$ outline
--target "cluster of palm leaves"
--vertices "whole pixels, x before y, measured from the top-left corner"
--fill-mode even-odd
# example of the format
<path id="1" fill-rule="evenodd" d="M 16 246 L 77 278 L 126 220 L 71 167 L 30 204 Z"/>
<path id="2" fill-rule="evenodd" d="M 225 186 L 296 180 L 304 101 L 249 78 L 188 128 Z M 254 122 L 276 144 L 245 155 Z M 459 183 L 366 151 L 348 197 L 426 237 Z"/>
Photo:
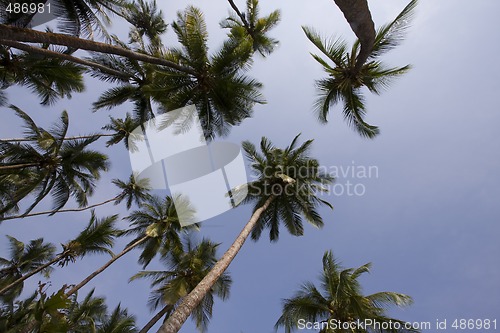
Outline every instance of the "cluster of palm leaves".
<path id="1" fill-rule="evenodd" d="M 365 120 L 366 108 L 362 88 L 367 88 L 371 93 L 380 94 L 396 78 L 408 72 L 410 65 L 399 67 L 389 67 L 383 64 L 378 58 L 400 44 L 408 27 L 418 0 L 412 0 L 404 9 L 391 23 L 381 26 L 377 32 L 373 43 L 366 52 L 366 62 L 360 62 L 360 40 L 356 40 L 350 49 L 342 38 L 322 38 L 320 34 L 310 27 L 303 27 L 306 36 L 319 50 L 326 58 L 312 53 L 313 58 L 322 65 L 328 77 L 317 81 L 316 85 L 319 95 L 314 107 L 320 122 L 326 123 L 330 109 L 339 103 L 343 104 L 343 116 L 347 123 L 363 137 L 373 138 L 379 134 L 379 127 L 368 124 Z"/>
<path id="2" fill-rule="evenodd" d="M 368 295 L 363 295 L 361 286 L 358 280 L 362 274 L 369 272 L 372 263 L 368 263 L 357 268 L 344 269 L 330 251 L 326 251 L 323 257 L 323 269 L 320 276 L 320 287 L 311 282 L 303 283 L 300 290 L 291 298 L 283 301 L 283 313 L 276 324 L 275 328 L 284 327 L 286 333 L 296 330 L 300 319 L 310 323 L 333 323 L 329 326 L 325 324 L 319 333 L 348 332 L 348 328 L 342 329 L 342 323 L 377 323 L 378 327 L 390 327 L 389 323 L 398 323 L 402 329 L 396 329 L 395 332 L 418 332 L 417 330 L 404 327 L 411 327 L 406 322 L 386 316 L 386 309 L 392 306 L 405 307 L 413 303 L 412 298 L 403 294 L 392 292 L 379 292 Z M 352 331 L 361 332 L 379 331 L 375 326 L 364 327 L 360 325 Z"/>

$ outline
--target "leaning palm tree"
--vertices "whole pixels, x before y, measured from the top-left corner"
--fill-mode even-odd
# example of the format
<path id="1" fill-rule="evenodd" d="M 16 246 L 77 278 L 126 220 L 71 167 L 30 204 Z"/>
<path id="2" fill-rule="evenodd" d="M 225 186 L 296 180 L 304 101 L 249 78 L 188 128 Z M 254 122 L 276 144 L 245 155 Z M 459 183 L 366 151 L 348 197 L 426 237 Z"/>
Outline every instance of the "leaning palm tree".
<path id="1" fill-rule="evenodd" d="M 192 72 L 184 72 L 165 67 L 160 68 L 156 73 L 156 78 L 152 84 L 150 93 L 153 99 L 161 105 L 160 112 L 169 112 L 188 105 L 196 105 L 201 124 L 207 139 L 228 134 L 231 127 L 239 124 L 245 119 L 252 115 L 254 104 L 265 102 L 260 93 L 261 84 L 245 74 L 249 66 L 248 57 L 234 40 L 229 39 L 212 55 L 208 55 L 208 33 L 202 12 L 197 8 L 190 6 L 183 12 L 179 12 L 177 20 L 171 25 L 181 46 L 177 48 L 170 48 L 164 55 L 165 59 L 190 69 Z"/>
<path id="2" fill-rule="evenodd" d="M 418 330 L 406 328 L 405 322 L 388 316 L 386 310 L 392 306 L 405 307 L 412 303 L 412 297 L 400 293 L 390 292 L 380 292 L 368 295 L 363 295 L 361 286 L 358 280 L 362 274 L 368 272 L 371 267 L 371 263 L 355 268 L 343 269 L 330 251 L 326 251 L 323 257 L 323 270 L 320 277 L 320 288 L 316 287 L 311 281 L 303 284 L 301 290 L 290 299 L 285 299 L 283 305 L 283 313 L 275 325 L 276 329 L 284 327 L 286 333 L 289 333 L 297 328 L 300 321 L 325 323 L 320 331 L 321 333 L 346 332 L 383 332 L 418 332 Z M 382 329 L 376 327 L 393 327 L 400 326 L 402 329 Z M 365 327 L 357 323 L 369 324 Z M 345 325 L 335 329 L 335 325 Z M 376 323 L 374 327 L 368 323 Z M 341 327 L 348 327 L 353 329 L 345 329 Z M 389 326 L 390 321 L 394 324 Z"/>
<path id="3" fill-rule="evenodd" d="M 65 294 L 69 296 L 75 293 L 104 271 L 116 261 L 134 249 L 138 248 L 142 248 L 142 252 L 139 258 L 139 263 L 146 267 L 156 255 L 165 256 L 171 251 L 181 246 L 181 242 L 180 238 L 181 228 L 178 216 L 178 207 L 174 206 L 174 200 L 168 196 L 162 200 L 155 196 L 149 196 L 146 201 L 140 204 L 140 209 L 133 212 L 128 216 L 125 219 L 131 222 L 131 228 L 121 233 L 121 235 L 137 235 L 120 253 L 115 255 L 107 262 L 102 266 L 90 274 L 79 283 L 73 286 Z M 184 229 L 185 232 L 197 226 L 193 225 Z M 186 217 L 189 211 L 184 210 L 182 215 Z"/>
<path id="4" fill-rule="evenodd" d="M 26 244 L 11 236 L 7 236 L 10 244 L 10 257 L 6 258 L 0 257 L 0 289 L 2 289 L 26 274 L 37 269 L 53 259 L 55 251 L 55 247 L 53 244 L 44 242 L 43 238 L 32 240 Z M 7 292 L 1 292 L 0 298 L 5 302 L 11 301 L 21 293 L 24 285 L 20 283 Z M 47 276 L 50 272 L 52 267 L 48 267 L 40 272 Z"/>
<path id="5" fill-rule="evenodd" d="M 45 10 L 52 12 L 55 16 L 46 15 L 47 18 L 58 18 L 58 26 L 61 31 L 71 35 L 88 37 L 93 38 L 96 32 L 107 37 L 106 27 L 111 21 L 107 12 L 113 12 L 119 14 L 120 10 L 123 6 L 124 2 L 119 0 L 52 0 L 50 9 L 48 6 Z M 30 11 L 25 12 L 21 11 L 4 11 L 0 17 L 0 23 L 20 27 L 29 27 L 35 15 L 38 11 Z M 48 0 L 35 0 L 31 2 L 41 6 L 47 4 Z M 0 0 L 0 4 L 3 8 L 7 8 L 7 5 L 13 2 L 8 0 Z"/>
<path id="6" fill-rule="evenodd" d="M 333 181 L 333 177 L 321 171 L 318 161 L 309 156 L 312 140 L 307 141 L 299 146 L 298 141 L 299 135 L 293 139 L 291 144 L 284 149 L 275 148 L 268 139 L 262 138 L 260 146 L 263 153 L 258 153 L 255 146 L 249 142 L 244 142 L 243 147 L 247 157 L 252 162 L 251 167 L 259 177 L 248 185 L 248 194 L 244 202 L 254 203 L 253 214 L 233 243 L 222 257 L 193 291 L 188 294 L 158 331 L 162 333 L 174 333 L 178 331 L 187 318 L 201 301 L 206 294 L 228 267 L 239 251 L 251 233 L 254 240 L 259 239 L 263 230 L 268 229 L 271 241 L 277 241 L 281 223 L 292 235 L 301 236 L 304 232 L 303 219 L 319 229 L 323 226 L 323 221 L 316 208 L 321 205 L 332 207 L 329 203 L 319 197 L 319 193 L 328 191 L 326 186 Z M 234 195 L 238 195 L 239 190 L 235 189 Z"/>
<path id="7" fill-rule="evenodd" d="M 143 327 L 139 333 L 146 333 L 163 317 L 168 317 L 182 298 L 186 296 L 206 275 L 217 261 L 216 252 L 218 245 L 208 240 L 204 240 L 197 244 L 194 243 L 191 238 L 187 237 L 183 244 L 183 248 L 175 249 L 166 256 L 162 257 L 161 261 L 168 267 L 168 271 L 142 271 L 132 277 L 131 281 L 141 278 L 147 278 L 152 280 L 151 286 L 154 288 L 151 295 L 149 303 L 153 310 L 157 309 L 161 305 L 161 310 Z M 214 302 L 214 296 L 217 296 L 223 300 L 227 299 L 229 295 L 229 291 L 232 280 L 228 274 L 224 273 L 215 284 L 196 308 L 191 316 L 199 330 L 204 332 L 208 326 L 208 322 L 212 315 L 212 310 Z"/>
<path id="8" fill-rule="evenodd" d="M 264 57 L 272 53 L 275 49 L 279 42 L 266 34 L 280 22 L 280 11 L 276 10 L 264 17 L 259 16 L 259 0 L 246 0 L 246 12 L 242 13 L 235 4 L 233 0 L 228 0 L 236 15 L 231 15 L 220 23 L 220 27 L 229 29 L 229 37 L 233 39 L 239 44 L 241 48 L 247 48 L 250 57 L 253 52 L 258 52 Z"/>
<path id="9" fill-rule="evenodd" d="M 18 278 L 14 281 L 0 289 L 1 294 L 21 283 L 32 276 L 48 269 L 52 265 L 57 264 L 62 267 L 67 265 L 72 262 L 89 254 L 101 254 L 106 253 L 113 256 L 111 249 L 114 243 L 114 240 L 120 232 L 115 226 L 118 215 L 110 216 L 102 219 L 98 219 L 92 210 L 92 214 L 88 225 L 75 238 L 62 245 L 62 251 L 50 260 L 43 263 L 27 273 Z"/>
<path id="10" fill-rule="evenodd" d="M 23 214 L 28 214 L 36 205 L 50 193 L 54 200 L 53 210 L 59 210 L 66 204 L 70 197 L 75 198 L 80 207 L 86 206 L 88 197 L 93 194 L 96 180 L 100 178 L 101 172 L 108 169 L 107 156 L 87 147 L 98 138 L 91 137 L 86 139 L 66 141 L 65 138 L 69 122 L 67 113 L 63 112 L 59 123 L 53 126 L 52 130 L 46 130 L 36 125 L 34 121 L 24 112 L 16 107 L 12 106 L 19 117 L 25 121 L 25 137 L 34 140 L 28 143 L 0 141 L 0 181 L 9 183 L 13 191 L 7 195 L 12 199 L 3 205 L 0 214 L 4 213 L 16 206 L 21 200 L 30 194 L 34 195 L 34 201 Z M 24 175 L 25 179 L 13 181 L 17 175 Z"/>
<path id="11" fill-rule="evenodd" d="M 181 229 L 178 212 L 180 207 L 176 207 L 173 202 L 179 202 L 178 200 L 174 200 L 171 196 L 167 196 L 163 199 L 153 196 L 139 206 L 139 210 L 133 211 L 130 215 L 124 218 L 130 223 L 130 228 L 123 233 L 125 235 L 135 235 L 135 237 L 129 244 L 129 246 L 140 242 L 137 247 L 142 249 L 138 262 L 146 267 L 156 255 L 164 256 L 171 250 L 182 246 L 180 233 L 188 231 L 198 227 L 194 225 Z M 182 216 L 189 214 L 189 210 L 183 210 Z"/>
<path id="12" fill-rule="evenodd" d="M 323 39 L 313 28 L 303 27 L 306 36 L 323 54 L 326 58 L 313 54 L 314 59 L 320 63 L 329 77 L 316 81 L 316 86 L 319 92 L 319 96 L 315 104 L 315 110 L 320 121 L 326 124 L 328 114 L 331 108 L 339 103 L 343 103 L 343 115 L 348 124 L 362 136 L 372 138 L 379 134 L 378 127 L 366 123 L 364 119 L 366 112 L 362 91 L 362 87 L 366 87 L 372 93 L 379 94 L 388 87 L 392 80 L 404 74 L 410 69 L 409 65 L 401 67 L 387 67 L 377 59 L 386 52 L 400 44 L 408 27 L 418 0 L 412 0 L 397 17 L 394 21 L 378 29 L 373 46 L 365 62 L 360 65 L 356 62 L 359 58 L 360 46 L 359 40 L 355 42 L 349 52 L 346 41 L 339 39 Z"/>
<path id="13" fill-rule="evenodd" d="M 19 215 L 13 215 L 0 217 L 0 221 L 20 218 L 24 218 L 45 215 L 52 215 L 60 213 L 77 212 L 88 210 L 111 203 L 117 205 L 125 201 L 126 208 L 130 209 L 133 204 L 139 205 L 150 198 L 149 189 L 150 191 L 149 179 L 145 178 L 139 178 L 132 174 L 129 178 L 127 182 L 117 179 L 112 179 L 112 184 L 118 187 L 121 191 L 115 196 L 102 202 L 78 208 L 71 208 L 55 210 L 51 210 Z"/>

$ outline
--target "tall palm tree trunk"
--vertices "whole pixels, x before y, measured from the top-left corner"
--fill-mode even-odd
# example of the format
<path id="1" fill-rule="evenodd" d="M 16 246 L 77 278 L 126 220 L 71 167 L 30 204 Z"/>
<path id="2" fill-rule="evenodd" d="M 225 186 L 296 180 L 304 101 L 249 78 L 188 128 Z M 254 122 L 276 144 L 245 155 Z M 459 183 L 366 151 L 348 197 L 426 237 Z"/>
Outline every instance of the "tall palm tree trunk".
<path id="1" fill-rule="evenodd" d="M 375 40 L 376 33 L 374 25 L 368 5 L 367 0 L 334 0 L 334 1 L 343 13 L 351 28 L 359 40 L 361 45 L 360 53 L 357 55 L 355 70 L 359 71 L 368 58 L 368 57 L 372 50 Z"/>
<path id="2" fill-rule="evenodd" d="M 105 264 L 88 276 L 78 284 L 76 285 L 65 294 L 68 297 L 76 292 L 84 286 L 89 282 L 95 277 L 101 273 L 117 260 L 130 251 L 136 247 L 141 244 L 149 238 L 149 236 L 145 236 L 140 239 L 134 243 L 127 247 L 118 254 L 114 256 Z"/>
<path id="3" fill-rule="evenodd" d="M 24 275 L 18 279 L 6 286 L 0 290 L 0 294 L 4 293 L 5 292 L 13 287 L 45 269 L 61 260 L 66 254 L 66 252 L 62 252 L 62 253 L 55 257 L 55 258 L 34 270 Z"/>
<path id="4" fill-rule="evenodd" d="M 174 333 L 178 332 L 191 313 L 228 267 L 239 251 L 248 237 L 261 216 L 266 210 L 275 198 L 274 196 L 270 196 L 263 205 L 256 210 L 228 250 L 224 254 L 221 259 L 217 262 L 206 276 L 202 280 L 188 295 L 184 297 L 181 303 L 172 314 L 159 329 L 157 333 Z"/>
<path id="5" fill-rule="evenodd" d="M 187 73 L 194 75 L 196 74 L 192 69 L 164 59 L 136 52 L 120 47 L 108 44 L 80 38 L 64 34 L 38 31 L 30 29 L 21 28 L 0 24 L 0 31 L 1 39 L 23 42 L 40 43 L 44 43 L 67 46 L 84 50 L 102 53 L 113 54 L 148 63 L 166 66 Z"/>
<path id="6" fill-rule="evenodd" d="M 167 305 L 155 315 L 139 332 L 140 333 L 147 333 L 160 319 L 173 309 L 173 306 L 171 305 Z"/>

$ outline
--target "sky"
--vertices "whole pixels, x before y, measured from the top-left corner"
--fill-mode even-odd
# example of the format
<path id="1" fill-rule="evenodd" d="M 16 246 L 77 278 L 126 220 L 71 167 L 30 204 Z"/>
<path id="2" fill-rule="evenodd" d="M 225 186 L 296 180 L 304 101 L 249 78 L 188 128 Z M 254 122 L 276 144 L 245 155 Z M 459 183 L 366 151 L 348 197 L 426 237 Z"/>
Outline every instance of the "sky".
<path id="1" fill-rule="evenodd" d="M 271 34 L 280 41 L 280 48 L 266 59 L 257 58 L 249 74 L 262 82 L 267 104 L 255 107 L 254 117 L 233 128 L 229 136 L 220 140 L 238 143 L 247 140 L 256 143 L 265 135 L 277 146 L 285 146 L 300 132 L 302 140 L 314 139 L 312 154 L 326 169 L 358 170 L 372 166 L 372 177 L 338 177 L 336 191 L 325 198 L 334 205 L 334 210 L 320 209 L 326 226 L 320 230 L 306 225 L 304 237 L 293 237 L 282 231 L 278 242 L 272 243 L 264 236 L 257 242 L 248 241 L 229 268 L 233 281 L 229 301 L 216 301 L 208 332 L 271 332 L 280 315 L 282 299 L 291 297 L 303 281 L 318 281 L 323 253 L 329 249 L 347 267 L 357 267 L 368 262 L 373 262 L 373 271 L 360 279 L 366 294 L 382 291 L 394 291 L 412 295 L 415 304 L 403 310 L 391 310 L 390 315 L 406 321 L 435 323 L 447 319 L 449 332 L 454 318 L 500 320 L 500 268 L 498 264 L 500 225 L 500 140 L 496 126 L 500 121 L 496 98 L 500 90 L 497 34 L 500 24 L 496 14 L 500 9 L 500 2 L 493 0 L 470 1 L 460 0 L 420 0 L 415 19 L 403 44 L 383 57 L 383 62 L 393 66 L 412 65 L 413 69 L 379 96 L 367 94 L 368 123 L 380 126 L 381 135 L 373 140 L 362 139 L 343 122 L 340 106 L 331 111 L 328 125 L 319 125 L 311 109 L 315 98 L 314 81 L 325 76 L 320 66 L 308 53 L 316 51 L 303 34 L 301 25 L 312 26 L 325 35 L 342 36 L 353 42 L 354 35 L 333 1 L 280 2 L 261 0 L 263 15 L 277 8 L 282 10 L 282 22 Z M 91 104 L 108 85 L 89 78 L 86 92 L 48 107 L 39 106 L 24 87 L 8 89 L 9 102 L 22 108 L 41 124 L 51 124 L 65 108 L 70 114 L 71 135 L 94 132 L 107 122 L 109 115 L 119 116 L 130 110 L 128 104 L 109 111 L 91 112 Z M 136 315 L 140 328 L 153 316 L 147 305 L 149 286 L 147 281 L 127 282 L 141 268 L 136 262 L 139 253 L 134 251 L 95 280 L 96 295 L 106 296 L 109 306 L 113 307 L 120 302 Z M 91 214 L 57 215 L 52 217 L 3 222 L 0 227 L 0 256 L 7 255 L 7 233 L 24 241 L 40 237 L 57 244 L 67 241 L 84 227 Z M 243 206 L 204 222 L 198 237 L 220 242 L 219 255 L 228 247 L 251 215 L 251 208 Z M 167 23 L 175 19 L 175 12 L 192 3 L 204 11 L 209 31 L 211 50 L 216 50 L 225 36 L 217 23 L 230 12 L 226 1 L 199 1 L 160 2 Z M 118 191 L 109 183 L 112 178 L 127 178 L 131 171 L 127 152 L 121 145 L 104 150 L 111 157 L 112 169 L 102 179 L 92 202 L 99 202 L 115 196 Z M 90 257 L 55 272 L 50 279 L 55 291 L 65 282 L 76 283 L 108 259 L 104 256 Z M 368 1 L 376 27 L 389 22 L 405 7 L 406 0 Z M 7 108 L 1 108 L 0 137 L 20 136 L 20 123 Z M 125 211 L 111 205 L 95 210 L 99 217 Z M 348 182 L 356 186 L 362 195 L 340 193 Z M 169 30 L 164 41 L 175 45 L 174 33 Z M 114 28 L 117 34 L 126 36 L 126 29 L 117 23 Z M 194 326 L 189 321 L 180 332 L 194 332 Z M 127 242 L 120 240 L 116 248 L 117 252 Z M 162 269 L 155 261 L 148 269 Z M 25 288 L 33 289 L 36 281 L 30 281 Z"/>

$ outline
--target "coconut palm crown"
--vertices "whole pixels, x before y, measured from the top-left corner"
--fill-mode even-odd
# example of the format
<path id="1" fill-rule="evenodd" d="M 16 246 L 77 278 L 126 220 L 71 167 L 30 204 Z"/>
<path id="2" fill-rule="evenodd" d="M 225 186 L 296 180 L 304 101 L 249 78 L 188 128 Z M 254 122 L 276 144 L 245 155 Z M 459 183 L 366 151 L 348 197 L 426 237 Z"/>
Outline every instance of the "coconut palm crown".
<path id="1" fill-rule="evenodd" d="M 260 144 L 261 152 L 258 152 L 255 146 L 247 141 L 242 144 L 247 158 L 251 161 L 251 168 L 258 179 L 248 184 L 248 194 L 243 203 L 251 202 L 255 205 L 254 211 L 261 207 L 272 196 L 273 200 L 268 208 L 261 216 L 252 233 L 252 240 L 258 240 L 265 229 L 269 229 L 270 241 L 277 241 L 279 237 L 279 226 L 281 222 L 292 235 L 299 236 L 303 234 L 303 218 L 312 225 L 318 228 L 323 227 L 323 220 L 316 208 L 324 204 L 333 209 L 332 205 L 318 196 L 322 192 L 328 192 L 327 186 L 334 181 L 333 177 L 321 170 L 319 162 L 308 155 L 313 141 L 309 140 L 298 146 L 299 133 L 293 140 L 289 146 L 284 149 L 276 148 L 267 138 L 263 137 Z"/>

